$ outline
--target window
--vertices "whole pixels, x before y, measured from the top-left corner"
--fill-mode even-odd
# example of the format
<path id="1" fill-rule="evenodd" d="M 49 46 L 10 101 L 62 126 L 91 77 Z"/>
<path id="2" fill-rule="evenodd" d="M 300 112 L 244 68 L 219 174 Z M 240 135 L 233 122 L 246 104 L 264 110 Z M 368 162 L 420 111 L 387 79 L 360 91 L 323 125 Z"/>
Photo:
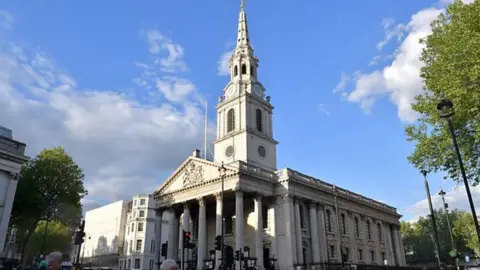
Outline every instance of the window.
<path id="1" fill-rule="evenodd" d="M 363 250 L 362 249 L 358 249 L 358 257 L 359 261 L 363 261 Z"/>
<path id="2" fill-rule="evenodd" d="M 242 68 L 241 69 L 242 75 L 245 74 L 247 74 L 247 68 L 245 64 L 242 64 Z"/>
<path id="3" fill-rule="evenodd" d="M 132 253 L 133 247 L 133 240 L 130 240 L 130 247 L 129 252 Z"/>
<path id="4" fill-rule="evenodd" d="M 134 268 L 136 269 L 140 269 L 140 264 L 141 260 L 139 259 L 135 259 L 135 263 Z"/>
<path id="5" fill-rule="evenodd" d="M 130 230 L 130 226 L 127 226 L 126 233 L 127 231 L 127 235 L 129 235 Z"/>
<path id="6" fill-rule="evenodd" d="M 342 227 L 342 231 L 343 235 L 347 235 L 346 221 L 346 217 L 345 214 L 342 213 L 341 216 Z"/>
<path id="7" fill-rule="evenodd" d="M 140 199 L 140 205 L 145 205 L 146 201 L 145 199 Z"/>
<path id="8" fill-rule="evenodd" d="M 138 232 L 142 232 L 144 229 L 144 223 L 138 223 L 138 226 L 137 230 Z"/>
<path id="9" fill-rule="evenodd" d="M 131 268 L 131 259 L 128 259 L 128 261 L 127 268 Z"/>
<path id="10" fill-rule="evenodd" d="M 150 260 L 150 264 L 149 269 L 152 270 L 153 269 L 154 261 L 152 260 Z"/>
<path id="11" fill-rule="evenodd" d="M 371 230 L 371 224 L 370 220 L 367 220 L 367 229 L 368 239 L 370 240 L 372 239 Z"/>
<path id="12" fill-rule="evenodd" d="M 386 256 L 385 252 L 381 252 L 382 263 L 385 262 L 386 258 Z"/>
<path id="13" fill-rule="evenodd" d="M 145 211 L 141 210 L 143 211 L 139 211 L 139 217 L 145 217 Z"/>
<path id="14" fill-rule="evenodd" d="M 262 111 L 260 109 L 256 109 L 256 127 L 258 131 L 262 132 Z"/>
<path id="15" fill-rule="evenodd" d="M 250 74 L 251 76 L 255 76 L 254 71 L 254 67 L 252 66 L 254 65 L 250 66 Z"/>
<path id="16" fill-rule="evenodd" d="M 262 220 L 263 224 L 262 225 L 263 229 L 267 229 L 268 227 L 268 207 L 264 206 L 262 208 L 263 213 L 262 214 Z"/>
<path id="17" fill-rule="evenodd" d="M 304 229 L 305 227 L 304 213 L 304 209 L 303 205 L 299 205 L 299 211 L 300 217 L 299 215 L 300 221 L 300 225 L 301 229 Z"/>
<path id="18" fill-rule="evenodd" d="M 345 257 L 346 257 L 346 261 L 348 261 L 350 257 L 350 251 L 348 247 L 346 247 L 344 251 Z"/>
<path id="19" fill-rule="evenodd" d="M 134 232 L 134 224 L 131 225 L 131 230 L 129 231 Z"/>
<path id="20" fill-rule="evenodd" d="M 136 251 L 139 252 L 141 251 L 142 247 L 142 240 L 137 240 L 136 243 Z"/>
<path id="21" fill-rule="evenodd" d="M 330 245 L 329 248 L 329 256 L 330 258 L 334 258 L 335 256 L 335 247 L 334 245 Z"/>
<path id="22" fill-rule="evenodd" d="M 128 250 L 128 243 L 126 240 L 124 243 L 124 252 L 122 253 L 126 254 Z"/>
<path id="23" fill-rule="evenodd" d="M 156 232 L 156 230 L 157 226 L 156 228 L 156 222 L 154 225 L 154 232 Z"/>
<path id="24" fill-rule="evenodd" d="M 234 130 L 235 128 L 235 113 L 234 109 L 230 109 L 227 114 L 227 132 L 230 132 Z"/>
<path id="25" fill-rule="evenodd" d="M 378 231 L 378 239 L 379 241 L 383 241 L 382 233 L 381 224 L 379 223 L 377 223 Z"/>
<path id="26" fill-rule="evenodd" d="M 371 262 L 375 262 L 375 254 L 373 250 L 370 251 Z"/>
<path id="27" fill-rule="evenodd" d="M 125 259 L 124 263 L 124 267 L 122 268 L 126 269 L 127 267 L 127 261 Z"/>
<path id="28" fill-rule="evenodd" d="M 234 76 L 237 76 L 238 74 L 238 66 L 235 66 L 234 69 Z"/>
<path id="29" fill-rule="evenodd" d="M 328 232 L 332 232 L 331 216 L 331 213 L 329 209 L 327 209 L 326 212 L 326 224 L 327 230 Z"/>
<path id="30" fill-rule="evenodd" d="M 155 240 L 151 240 L 151 249 L 150 247 L 151 253 L 153 253 L 155 252 Z"/>
<path id="31" fill-rule="evenodd" d="M 360 237 L 359 221 L 357 216 L 356 218 L 355 216 L 354 221 L 355 225 L 356 237 Z"/>
<path id="32" fill-rule="evenodd" d="M 232 234 L 233 232 L 233 220 L 231 216 L 230 217 L 226 217 L 225 220 L 225 234 Z"/>

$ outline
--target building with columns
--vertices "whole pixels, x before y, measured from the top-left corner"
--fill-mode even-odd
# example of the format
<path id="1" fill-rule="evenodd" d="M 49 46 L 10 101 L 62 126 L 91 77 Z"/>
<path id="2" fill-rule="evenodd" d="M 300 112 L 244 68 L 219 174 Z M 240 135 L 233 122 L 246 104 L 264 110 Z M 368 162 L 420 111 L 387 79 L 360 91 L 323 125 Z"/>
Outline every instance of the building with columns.
<path id="1" fill-rule="evenodd" d="M 15 140 L 13 138 L 12 130 L 0 126 L 0 258 L 10 254 L 14 253 L 11 241 L 6 242 L 9 223 L 17 186 L 18 182 L 18 178 L 22 164 L 28 161 L 29 157 L 25 156 L 25 152 L 26 144 Z M 10 237 L 10 239 L 14 239 L 14 237 Z"/>
<path id="2" fill-rule="evenodd" d="M 214 251 L 215 237 L 224 229 L 226 254 L 239 250 L 247 257 L 255 258 L 257 266 L 262 269 L 271 265 L 283 269 L 292 269 L 296 264 L 311 265 L 330 262 L 341 262 L 341 254 L 352 264 L 384 264 L 402 266 L 406 263 L 399 229 L 401 216 L 395 208 L 288 168 L 278 170 L 276 162 L 276 147 L 278 143 L 274 138 L 272 113 L 274 108 L 272 102 L 260 80 L 259 61 L 250 43 L 246 14 L 242 4 L 239 16 L 237 43 L 229 62 L 231 77 L 217 103 L 217 137 L 213 143 L 215 152 L 213 161 L 202 159 L 198 150 L 184 161 L 172 175 L 152 194 L 156 201 L 156 224 L 161 227 L 161 234 L 155 234 L 157 244 L 168 242 L 167 257 L 182 260 L 182 230 L 191 231 L 196 248 L 185 253 L 186 261 L 196 262 L 197 269 L 201 269 L 205 260 L 215 255 L 218 267 L 221 251 Z M 224 184 L 224 197 L 222 201 L 222 179 Z"/>

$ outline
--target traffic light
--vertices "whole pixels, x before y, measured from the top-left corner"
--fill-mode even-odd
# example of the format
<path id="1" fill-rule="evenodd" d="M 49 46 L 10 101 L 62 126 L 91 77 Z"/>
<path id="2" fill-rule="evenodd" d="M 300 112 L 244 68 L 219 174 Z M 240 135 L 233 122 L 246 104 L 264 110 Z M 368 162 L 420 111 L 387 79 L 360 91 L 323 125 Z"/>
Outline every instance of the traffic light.
<path id="1" fill-rule="evenodd" d="M 74 240 L 74 244 L 77 245 L 82 245 L 80 244 L 84 243 L 84 239 L 85 235 L 86 235 L 84 231 L 85 225 L 85 221 L 83 220 L 78 229 L 75 233 Z"/>
<path id="2" fill-rule="evenodd" d="M 191 237 L 191 233 L 183 230 L 183 248 L 186 249 L 192 249 L 196 246 L 195 245 L 194 243 L 190 243 Z"/>
<path id="3" fill-rule="evenodd" d="M 221 236 L 219 235 L 215 237 L 215 250 L 219 250 L 217 251 L 221 250 Z"/>
<path id="4" fill-rule="evenodd" d="M 240 250 L 236 250 L 238 251 L 235 251 L 235 260 L 238 261 L 240 260 Z"/>
<path id="5" fill-rule="evenodd" d="M 168 247 L 168 241 L 164 243 L 161 246 L 161 256 L 165 257 L 166 259 Z"/>

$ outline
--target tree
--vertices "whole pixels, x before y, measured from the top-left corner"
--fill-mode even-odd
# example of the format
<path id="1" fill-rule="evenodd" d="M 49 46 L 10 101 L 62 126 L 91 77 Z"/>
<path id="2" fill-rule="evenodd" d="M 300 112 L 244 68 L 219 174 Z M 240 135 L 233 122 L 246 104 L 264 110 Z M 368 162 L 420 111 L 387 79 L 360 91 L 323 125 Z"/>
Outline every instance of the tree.
<path id="1" fill-rule="evenodd" d="M 81 198 L 86 195 L 86 191 L 83 185 L 84 176 L 83 171 L 64 150 L 63 148 L 59 147 L 58 148 L 46 149 L 22 167 L 20 174 L 20 178 L 11 215 L 11 224 L 19 229 L 17 235 L 21 243 L 21 252 L 24 257 L 27 245 L 32 235 L 35 231 L 41 221 L 57 221 L 65 224 L 68 226 L 77 226 L 81 212 Z"/>
<path id="2" fill-rule="evenodd" d="M 68 251 L 71 245 L 74 229 L 68 226 L 63 223 L 56 221 L 50 221 L 48 225 L 46 238 L 47 238 L 44 248 L 44 253 L 47 253 L 55 251 L 59 251 L 64 252 Z M 46 228 L 46 221 L 40 221 L 37 227 L 31 237 L 29 244 L 29 251 L 33 254 L 40 254 L 42 248 L 45 230 Z"/>
<path id="3" fill-rule="evenodd" d="M 426 217 L 420 217 L 418 221 L 414 222 L 408 222 L 402 221 L 401 226 L 401 230 L 407 261 L 414 264 L 418 262 L 423 262 L 435 259 L 434 248 L 433 244 L 431 219 L 429 215 Z M 461 227 L 456 223 L 463 222 L 464 216 L 468 216 L 468 213 L 455 210 L 449 212 L 450 221 L 454 229 L 455 242 L 457 250 L 460 254 L 470 254 L 472 250 L 471 246 L 465 241 L 469 234 L 474 233 L 473 220 L 471 223 L 472 227 Z M 443 262 L 453 263 L 453 259 L 450 257 L 449 253 L 452 249 L 451 241 L 447 223 L 447 217 L 443 210 L 434 210 L 437 226 L 439 241 L 439 253 Z"/>
<path id="4" fill-rule="evenodd" d="M 454 229 L 453 229 L 455 237 L 465 243 L 465 246 L 474 251 L 477 255 L 480 255 L 478 237 L 476 236 L 474 224 L 472 216 L 470 213 L 461 213 L 458 217 L 454 225 Z"/>
<path id="5" fill-rule="evenodd" d="M 412 108 L 420 114 L 419 122 L 406 127 L 407 140 L 416 142 L 415 151 L 407 158 L 416 168 L 435 172 L 439 171 L 446 172 L 445 176 L 457 181 L 461 180 L 459 173 L 457 159 L 452 147 L 451 137 L 444 120 L 440 119 L 437 111 L 436 106 L 442 98 L 448 98 L 454 103 L 455 113 L 453 120 L 455 130 L 469 180 L 475 185 L 480 182 L 480 48 L 480 0 L 476 0 L 470 4 L 465 4 L 461 1 L 457 0 L 447 8 L 446 14 L 442 14 L 432 24 L 432 33 L 426 38 L 420 41 L 425 45 L 420 59 L 424 64 L 420 74 L 424 82 L 426 91 L 417 96 Z"/>

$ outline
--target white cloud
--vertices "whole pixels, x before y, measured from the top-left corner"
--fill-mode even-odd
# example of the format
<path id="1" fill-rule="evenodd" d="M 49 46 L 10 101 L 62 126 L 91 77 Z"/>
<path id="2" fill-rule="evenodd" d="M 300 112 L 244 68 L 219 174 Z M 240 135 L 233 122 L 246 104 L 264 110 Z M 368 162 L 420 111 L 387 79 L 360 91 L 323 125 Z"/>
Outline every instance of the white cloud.
<path id="1" fill-rule="evenodd" d="M 456 209 L 464 211 L 471 212 L 471 210 L 466 194 L 465 188 L 463 185 L 454 188 L 446 193 L 445 198 L 450 210 Z M 430 213 L 429 209 L 428 200 L 424 199 L 407 208 L 406 212 L 412 217 L 411 221 L 418 220 L 419 217 L 429 215 Z M 443 209 L 443 203 L 440 196 L 438 195 L 438 191 L 435 192 L 431 189 L 432 200 L 432 204 L 435 209 Z M 475 187 L 469 187 L 477 210 L 480 203 L 480 185 Z"/>
<path id="2" fill-rule="evenodd" d="M 86 177 L 86 185 L 90 195 L 84 200 L 85 204 L 93 205 L 100 199 L 104 201 L 122 199 L 140 192 L 151 192 L 165 179 L 159 178 L 169 173 L 194 149 L 202 145 L 204 118 L 203 105 L 196 102 L 198 95 L 193 84 L 186 79 L 175 77 L 175 83 L 165 91 L 156 89 L 157 93 L 165 95 L 166 100 L 157 102 L 154 106 L 142 103 L 129 94 L 111 90 L 97 90 L 79 89 L 73 77 L 66 73 L 44 52 L 20 46 L 11 41 L 0 48 L 0 105 L 1 125 L 11 128 L 14 133 L 14 138 L 26 142 L 28 154 L 34 156 L 42 149 L 57 146 L 64 146 L 66 150 L 85 171 Z M 152 65 L 137 63 L 142 69 L 142 77 L 149 84 L 161 75 Z M 168 58 L 178 63 L 184 63 L 178 56 Z M 155 45 L 150 44 L 152 53 L 157 53 Z M 209 126 L 210 135 L 215 132 L 214 126 Z M 166 38 L 166 43 L 179 48 Z M 169 100 L 185 102 L 171 104 Z M 156 43 L 161 49 L 165 45 Z"/>
<path id="3" fill-rule="evenodd" d="M 0 10 L 0 28 L 4 30 L 10 30 L 14 21 L 13 17 L 9 12 Z"/>
<path id="4" fill-rule="evenodd" d="M 339 82 L 336 86 L 333 91 L 333 93 L 339 93 L 343 95 L 345 95 L 345 89 L 347 86 L 347 85 L 351 79 L 346 73 L 342 72 L 341 75 L 340 81 Z"/>
<path id="5" fill-rule="evenodd" d="M 166 77 L 163 79 L 157 79 L 157 87 L 164 95 L 169 101 L 174 102 L 180 102 L 184 100 L 187 95 L 191 94 L 195 89 L 196 91 L 195 85 L 188 80 L 176 77 Z"/>
<path id="6" fill-rule="evenodd" d="M 188 71 L 188 66 L 183 62 L 184 50 L 181 45 L 173 43 L 169 38 L 165 36 L 157 30 L 151 30 L 146 32 L 146 38 L 149 46 L 149 50 L 153 55 L 157 56 L 155 60 L 155 65 L 159 66 L 161 71 L 166 72 L 181 72 Z M 161 52 L 166 52 L 168 56 L 161 56 Z"/>
<path id="7" fill-rule="evenodd" d="M 217 63 L 218 65 L 217 71 L 218 70 L 217 74 L 220 76 L 230 75 L 230 71 L 229 62 L 231 55 L 232 57 L 233 51 L 234 50 L 232 50 L 223 53 Z"/>
<path id="8" fill-rule="evenodd" d="M 318 109 L 321 113 L 326 115 L 327 116 L 331 116 L 331 114 L 329 110 L 328 110 L 324 104 L 319 104 L 318 107 Z"/>

